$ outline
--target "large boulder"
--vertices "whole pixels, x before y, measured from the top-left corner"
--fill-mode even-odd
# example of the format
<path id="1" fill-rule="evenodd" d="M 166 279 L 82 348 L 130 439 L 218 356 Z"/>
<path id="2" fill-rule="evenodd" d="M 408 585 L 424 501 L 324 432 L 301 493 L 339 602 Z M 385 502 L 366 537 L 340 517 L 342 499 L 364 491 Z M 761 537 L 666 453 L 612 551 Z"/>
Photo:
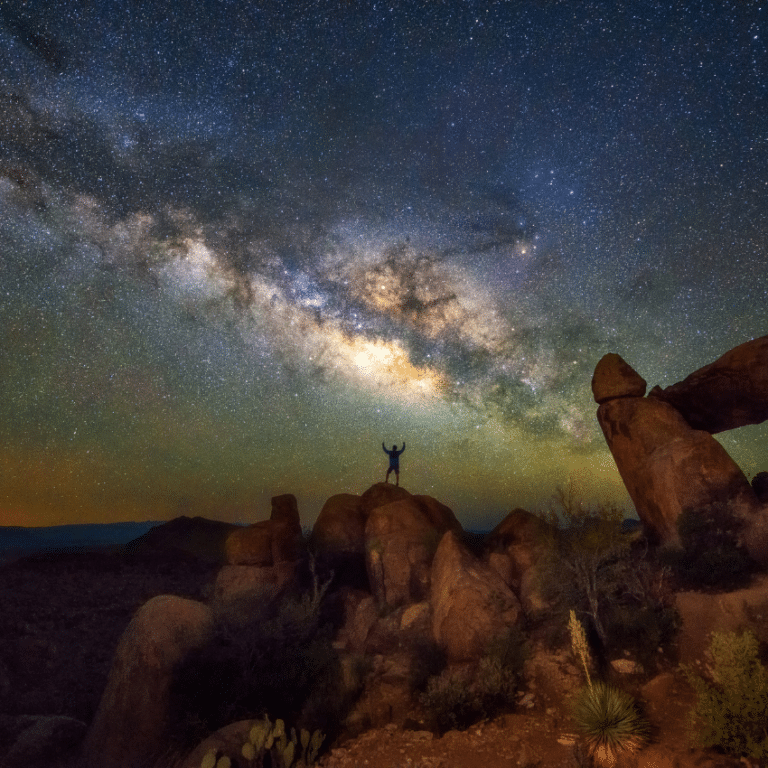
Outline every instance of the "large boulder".
<path id="1" fill-rule="evenodd" d="M 380 605 L 394 606 L 423 600 L 429 592 L 430 570 L 431 562 L 441 534 L 412 498 L 405 498 L 373 509 L 368 518 L 365 529 L 366 541 L 366 562 L 371 590 Z"/>
<path id="2" fill-rule="evenodd" d="M 735 347 L 710 364 L 692 373 L 682 381 L 663 389 L 654 386 L 649 395 L 673 406 L 693 428 L 715 433 L 747 425 L 760 423 L 768 419 L 768 336 L 763 336 Z"/>
<path id="3" fill-rule="evenodd" d="M 724 449 L 708 432 L 693 429 L 673 406 L 658 399 L 650 398 L 618 398 L 602 403 L 597 412 L 597 417 L 620 474 L 646 530 L 656 542 L 678 545 L 677 519 L 684 509 L 694 510 L 716 503 L 726 503 L 732 514 L 743 519 L 748 527 L 743 536 L 743 543 L 752 557 L 761 561 L 768 557 L 767 532 L 761 528 L 760 505 L 744 474 Z"/>
<path id="4" fill-rule="evenodd" d="M 601 358 L 595 369 L 591 384 L 594 400 L 600 404 L 609 400 L 622 397 L 644 397 L 646 390 L 646 381 L 628 364 L 618 354 L 608 353 Z"/>
<path id="5" fill-rule="evenodd" d="M 417 539 L 423 535 L 430 544 L 425 551 L 429 551 L 428 561 L 441 534 L 448 529 L 461 532 L 461 526 L 450 508 L 433 498 L 425 495 L 411 495 L 406 489 L 387 483 L 376 483 L 361 495 L 341 494 L 333 496 L 326 501 L 313 528 L 309 541 L 323 573 L 333 571 L 336 580 L 350 586 L 374 590 L 381 600 L 421 600 L 423 589 L 416 586 L 419 582 L 428 584 L 428 562 L 425 576 L 423 567 L 416 564 L 426 558 L 416 554 L 417 547 L 404 543 L 409 535 Z M 403 547 L 410 549 L 410 555 L 404 555 L 406 560 L 412 559 L 406 573 L 397 578 L 404 583 L 421 567 L 422 572 L 406 596 L 401 583 L 399 594 L 385 598 L 385 572 L 381 557 L 384 538 L 389 542 L 388 569 L 393 576 L 392 565 L 403 553 Z M 389 524 L 377 513 L 376 532 L 367 529 L 370 519 L 379 509 L 398 503 L 403 504 L 400 522 Z M 434 533 L 425 533 L 422 529 L 426 524 Z M 406 532 L 407 527 L 411 529 L 411 535 Z"/>
<path id="6" fill-rule="evenodd" d="M 434 528 L 442 533 L 448 530 L 453 530 L 459 534 L 462 532 L 462 527 L 452 510 L 448 507 L 432 497 L 425 495 L 413 495 L 412 498 L 427 517 Z"/>
<path id="7" fill-rule="evenodd" d="M 517 508 L 510 512 L 489 534 L 485 543 L 485 561 L 502 576 L 518 597 L 526 614 L 538 613 L 546 608 L 546 603 L 542 596 L 535 566 L 547 552 L 551 538 L 551 532 L 549 524 L 541 518 L 523 509 Z"/>
<path id="8" fill-rule="evenodd" d="M 477 659 L 491 641 L 515 624 L 522 612 L 518 599 L 497 572 L 476 558 L 463 546 L 455 532 L 449 530 L 441 539 L 432 564 L 430 599 L 433 639 L 444 651 L 449 662 L 463 662 Z"/>
<path id="9" fill-rule="evenodd" d="M 295 497 L 291 493 L 272 498 L 271 518 L 234 531 L 226 538 L 226 560 L 229 565 L 269 566 L 284 562 L 294 562 L 301 557 L 303 544 L 300 518 Z"/>
<path id="10" fill-rule="evenodd" d="M 411 494 L 402 487 L 383 482 L 379 482 L 367 489 L 360 498 L 360 510 L 366 520 L 370 512 L 377 507 L 399 500 L 411 498 Z"/>
<path id="11" fill-rule="evenodd" d="M 119 641 L 102 698 L 85 740 L 82 756 L 83 768 L 137 768 L 150 765 L 166 746 L 170 687 L 173 669 L 192 650 L 202 646 L 210 636 L 213 623 L 211 610 L 202 603 L 171 595 L 161 595 L 151 599 L 138 610 Z"/>
<path id="12" fill-rule="evenodd" d="M 361 507 L 361 496 L 343 493 L 332 496 L 324 504 L 312 530 L 311 541 L 313 548 L 320 552 L 331 553 L 356 554 L 363 555 L 365 551 L 365 515 Z"/>
<path id="13" fill-rule="evenodd" d="M 226 540 L 226 555 L 227 563 L 231 565 L 239 565 L 263 567 L 268 567 L 273 564 L 272 553 L 272 525 L 270 520 L 255 523 L 231 533 Z"/>

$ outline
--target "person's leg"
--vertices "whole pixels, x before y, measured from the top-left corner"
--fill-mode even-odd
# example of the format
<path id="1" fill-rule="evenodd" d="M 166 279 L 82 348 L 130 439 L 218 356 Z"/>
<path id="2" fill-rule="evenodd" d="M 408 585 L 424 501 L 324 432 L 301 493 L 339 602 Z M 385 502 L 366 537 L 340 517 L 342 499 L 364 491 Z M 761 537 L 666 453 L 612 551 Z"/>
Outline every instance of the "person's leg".
<path id="1" fill-rule="evenodd" d="M 396 478 L 396 486 L 399 486 L 399 470 L 395 470 Z"/>
<path id="2" fill-rule="evenodd" d="M 390 467 L 387 471 L 385 478 L 385 483 L 388 483 L 388 479 L 389 475 L 392 470 Z"/>

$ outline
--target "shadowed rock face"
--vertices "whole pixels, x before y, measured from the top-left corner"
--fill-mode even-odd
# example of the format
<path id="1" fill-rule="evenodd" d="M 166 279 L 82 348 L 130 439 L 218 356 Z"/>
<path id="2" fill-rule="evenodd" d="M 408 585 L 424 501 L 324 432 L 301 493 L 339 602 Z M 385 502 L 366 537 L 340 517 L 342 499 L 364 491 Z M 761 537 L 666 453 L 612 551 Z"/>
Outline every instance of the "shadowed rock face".
<path id="1" fill-rule="evenodd" d="M 768 419 L 768 336 L 764 336 L 735 347 L 712 363 L 692 373 L 682 381 L 664 389 L 653 387 L 649 396 L 670 404 L 680 413 L 691 427 L 707 431 L 712 434 L 747 425 L 760 423 Z"/>

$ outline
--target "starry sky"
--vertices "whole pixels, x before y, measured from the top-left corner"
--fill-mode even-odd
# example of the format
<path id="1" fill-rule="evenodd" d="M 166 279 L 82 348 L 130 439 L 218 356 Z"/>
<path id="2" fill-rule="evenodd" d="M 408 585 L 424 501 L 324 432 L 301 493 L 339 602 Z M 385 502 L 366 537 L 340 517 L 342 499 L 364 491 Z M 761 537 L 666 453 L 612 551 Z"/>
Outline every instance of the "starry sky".
<path id="1" fill-rule="evenodd" d="M 241 523 L 266 518 L 272 495 L 295 493 L 306 526 L 333 493 L 360 493 L 383 478 L 388 464 L 380 443 L 408 445 L 401 459 L 401 485 L 449 504 L 466 528 L 490 528 L 512 508 L 543 509 L 558 486 L 574 478 L 584 498 L 631 506 L 596 420 L 589 379 L 602 354 L 617 351 L 652 385 L 669 386 L 743 341 L 768 333 L 768 6 L 750 0 L 703 2 L 536 0 L 331 1 L 163 0 L 5 0 L 0 15 L 0 523 L 25 526 L 170 519 L 182 513 Z M 748 476 L 768 467 L 768 424 L 717 435 Z"/>

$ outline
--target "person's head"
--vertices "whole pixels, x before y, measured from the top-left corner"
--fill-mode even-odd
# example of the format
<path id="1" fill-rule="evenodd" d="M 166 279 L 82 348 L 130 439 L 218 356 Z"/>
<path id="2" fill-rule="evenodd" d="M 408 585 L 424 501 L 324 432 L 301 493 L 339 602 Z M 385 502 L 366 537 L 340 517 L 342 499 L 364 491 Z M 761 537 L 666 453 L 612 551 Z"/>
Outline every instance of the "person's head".
<path id="1" fill-rule="evenodd" d="M 392 446 L 392 450 L 397 450 L 397 446 L 396 444 Z"/>

